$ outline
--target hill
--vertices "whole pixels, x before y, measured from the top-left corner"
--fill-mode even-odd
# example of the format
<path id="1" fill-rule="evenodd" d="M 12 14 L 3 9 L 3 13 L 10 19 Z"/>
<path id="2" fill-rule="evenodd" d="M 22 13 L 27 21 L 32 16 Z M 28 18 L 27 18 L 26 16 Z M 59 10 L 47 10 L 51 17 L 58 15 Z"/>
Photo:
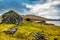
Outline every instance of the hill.
<path id="1" fill-rule="evenodd" d="M 19 24 L 19 27 L 15 34 L 12 35 L 4 33 L 5 30 L 7 30 L 12 27 L 16 25 L 14 24 L 0 24 L 0 40 L 34 40 L 32 39 L 36 40 L 33 35 L 35 34 L 32 34 L 36 32 L 43 33 L 44 33 L 46 38 L 49 38 L 49 40 L 54 40 L 55 37 L 56 39 L 60 40 L 60 26 L 51 25 L 39 23 L 33 22 L 28 22 L 24 21 L 20 26 Z"/>
<path id="2" fill-rule="evenodd" d="M 39 21 L 37 20 L 46 20 L 46 18 L 38 16 L 32 15 L 22 15 L 22 18 L 25 19 L 29 18 L 30 19 Z"/>
<path id="3" fill-rule="evenodd" d="M 35 16 L 35 15 L 22 15 L 22 18 L 24 19 L 23 22 L 17 26 L 17 25 L 11 23 L 0 23 L 0 40 L 38 40 L 39 37 L 39 40 L 41 39 L 41 40 L 45 40 L 45 38 L 49 40 L 54 40 L 55 39 L 55 40 L 60 40 L 60 26 L 56 26 L 56 25 L 48 24 L 43 22 L 43 23 L 37 23 L 37 22 L 33 22 L 33 21 L 42 21 L 42 20 L 47 20 L 46 18 L 43 17 L 40 17 L 40 16 Z M 8 12 L 8 14 L 10 14 L 10 15 L 8 15 L 8 17 L 6 19 L 8 18 L 9 19 L 8 21 L 11 20 L 12 21 L 12 19 L 14 19 L 15 12 L 13 11 L 14 12 L 14 15 L 12 16 L 12 19 L 9 19 L 12 12 L 11 11 L 10 12 Z M 28 22 L 24 20 L 28 18 L 30 19 L 33 20 L 33 21 L 29 21 Z M 0 22 L 2 20 L 2 18 L 0 18 Z M 15 29 L 16 27 L 17 29 Z M 16 16 L 15 17 L 16 18 Z M 11 13 L 10 12 L 11 12 Z M 6 14 L 7 14 L 7 13 Z M 6 16 L 6 15 L 5 15 Z M 8 18 L 9 17 L 9 18 Z M 15 19 L 16 20 L 16 19 Z M 13 20 L 14 21 L 14 20 Z M 16 31 L 15 30 L 16 30 Z M 13 34 L 12 34 L 13 33 Z"/>
<path id="4" fill-rule="evenodd" d="M 39 16 L 33 15 L 22 15 L 22 18 L 25 19 L 29 18 L 30 19 L 36 21 L 43 21 L 41 20 L 50 21 L 60 21 L 59 19 L 50 19 Z"/>

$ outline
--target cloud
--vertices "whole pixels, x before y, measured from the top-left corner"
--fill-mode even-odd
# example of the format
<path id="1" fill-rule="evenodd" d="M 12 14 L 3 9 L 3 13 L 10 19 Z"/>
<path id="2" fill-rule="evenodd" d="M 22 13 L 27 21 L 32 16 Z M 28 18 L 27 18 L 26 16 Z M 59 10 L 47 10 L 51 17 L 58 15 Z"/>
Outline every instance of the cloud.
<path id="1" fill-rule="evenodd" d="M 56 5 L 60 4 L 60 1 L 58 0 L 47 0 L 47 2 L 43 4 L 38 3 L 38 4 L 33 5 L 29 4 L 26 4 L 26 7 L 31 9 L 30 10 L 29 12 L 33 14 L 33 15 L 42 16 L 46 17 L 47 18 L 48 17 L 48 18 L 52 18 L 51 13 L 53 15 L 56 14 L 54 13 L 59 14 L 58 12 L 60 11 L 58 10 L 57 9 Z M 55 16 L 52 17 L 55 18 L 53 17 L 60 18 L 55 15 Z M 45 16 L 45 14 L 46 14 L 46 15 Z M 49 15 L 49 17 L 48 16 Z"/>
<path id="2" fill-rule="evenodd" d="M 36 13 L 43 15 L 41 14 L 46 14 L 44 13 L 49 12 L 50 7 L 51 3 L 47 3 L 43 4 L 39 4 L 31 5 L 27 4 L 26 6 L 27 8 L 31 8 L 30 13 L 31 13 L 38 14 Z"/>
<path id="3" fill-rule="evenodd" d="M 55 12 L 44 14 L 40 16 L 51 19 L 60 19 L 60 12 L 55 11 Z"/>
<path id="4" fill-rule="evenodd" d="M 60 0 L 56 0 L 51 3 L 54 5 L 60 4 Z"/>
<path id="5" fill-rule="evenodd" d="M 60 7 L 60 0 L 0 0 L 0 13 L 5 11 L 6 10 L 13 9 L 21 13 L 22 14 L 33 14 L 34 15 L 47 17 L 49 14 L 50 17 L 48 18 L 52 18 L 51 14 L 52 15 L 55 17 L 58 15 L 59 15 L 60 11 L 59 13 Z M 56 16 L 55 14 L 56 12 Z"/>

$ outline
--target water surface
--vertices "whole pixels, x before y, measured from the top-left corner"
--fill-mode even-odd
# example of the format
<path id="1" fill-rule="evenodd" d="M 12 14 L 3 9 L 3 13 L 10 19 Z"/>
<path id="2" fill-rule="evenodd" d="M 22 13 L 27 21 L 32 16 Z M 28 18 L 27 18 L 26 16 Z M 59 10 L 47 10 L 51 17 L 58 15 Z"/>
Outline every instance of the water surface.
<path id="1" fill-rule="evenodd" d="M 46 21 L 46 23 L 49 23 L 54 24 L 58 26 L 60 26 L 60 21 Z"/>

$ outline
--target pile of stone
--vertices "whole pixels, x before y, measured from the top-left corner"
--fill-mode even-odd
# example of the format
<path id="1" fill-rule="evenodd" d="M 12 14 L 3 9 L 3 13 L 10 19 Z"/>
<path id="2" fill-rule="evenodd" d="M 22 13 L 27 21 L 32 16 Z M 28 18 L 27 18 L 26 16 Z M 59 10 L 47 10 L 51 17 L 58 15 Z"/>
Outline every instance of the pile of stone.
<path id="1" fill-rule="evenodd" d="M 40 33 L 34 33 L 35 40 L 48 40 L 50 39 L 46 38 L 44 34 Z"/>
<path id="2" fill-rule="evenodd" d="M 18 24 L 22 23 L 22 17 L 16 12 L 12 10 L 10 10 L 10 11 L 3 14 L 2 16 L 3 20 L 2 21 L 3 23 L 7 23 Z"/>
<path id="3" fill-rule="evenodd" d="M 12 27 L 7 30 L 3 31 L 7 34 L 11 34 L 12 35 L 17 31 L 18 27 L 16 26 L 14 27 Z"/>

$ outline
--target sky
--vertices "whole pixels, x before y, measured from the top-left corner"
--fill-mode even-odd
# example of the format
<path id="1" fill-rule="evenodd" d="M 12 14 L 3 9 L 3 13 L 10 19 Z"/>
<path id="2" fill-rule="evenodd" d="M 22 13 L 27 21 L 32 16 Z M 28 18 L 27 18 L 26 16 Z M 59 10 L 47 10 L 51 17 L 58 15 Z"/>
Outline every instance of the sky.
<path id="1" fill-rule="evenodd" d="M 60 17 L 60 0 L 0 0 L 0 15 L 4 14 L 3 13 L 8 11 L 9 10 L 14 10 L 21 14 L 22 15 L 31 14 L 32 15 L 41 16 L 46 18 L 55 19 L 59 19 Z"/>

